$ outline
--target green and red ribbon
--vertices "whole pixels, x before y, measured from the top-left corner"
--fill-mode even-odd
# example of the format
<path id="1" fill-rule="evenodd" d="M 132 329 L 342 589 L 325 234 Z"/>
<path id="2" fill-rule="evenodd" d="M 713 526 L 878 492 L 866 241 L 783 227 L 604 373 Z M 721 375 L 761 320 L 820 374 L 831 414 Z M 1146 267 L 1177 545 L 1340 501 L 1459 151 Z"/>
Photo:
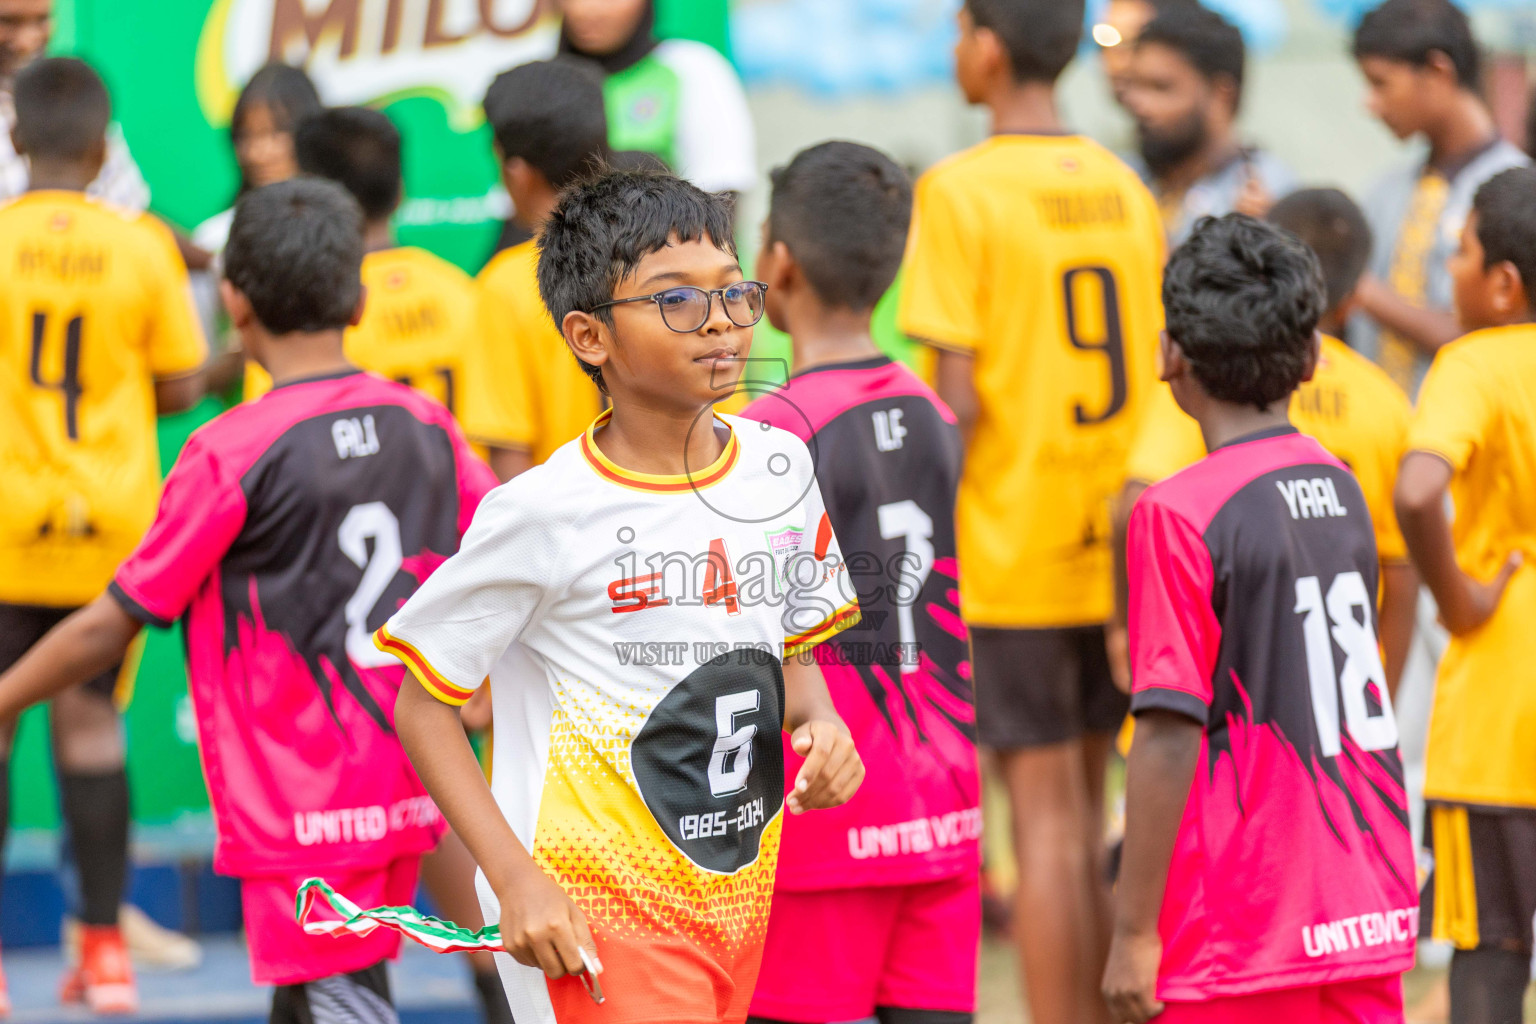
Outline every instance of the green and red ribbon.
<path id="1" fill-rule="evenodd" d="M 335 890 L 321 878 L 306 879 L 298 890 L 296 902 L 296 919 L 306 933 L 312 935 L 339 936 L 349 934 L 364 937 L 381 927 L 394 930 L 437 953 L 476 951 L 505 952 L 499 926 L 493 925 L 474 930 L 424 914 L 410 906 L 388 906 L 365 910 Z M 316 904 L 323 900 L 341 919 L 309 920 Z"/>

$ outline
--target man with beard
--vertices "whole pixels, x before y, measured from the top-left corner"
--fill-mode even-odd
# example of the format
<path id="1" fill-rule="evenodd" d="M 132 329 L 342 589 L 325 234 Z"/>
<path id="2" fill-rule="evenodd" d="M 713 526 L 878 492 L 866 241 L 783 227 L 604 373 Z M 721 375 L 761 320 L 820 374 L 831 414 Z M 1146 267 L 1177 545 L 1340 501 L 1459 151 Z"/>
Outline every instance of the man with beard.
<path id="1" fill-rule="evenodd" d="M 1199 217 L 1238 211 L 1261 217 L 1274 201 L 1292 189 L 1296 182 L 1289 168 L 1271 154 L 1240 142 L 1235 131 L 1244 80 L 1245 48 L 1240 31 L 1221 16 L 1197 4 L 1167 6 L 1142 29 L 1135 46 L 1125 104 L 1135 119 L 1142 175 L 1158 199 L 1172 247 L 1182 243 Z"/>
<path id="2" fill-rule="evenodd" d="M 1115 102 L 1123 108 L 1127 105 L 1127 94 L 1130 88 L 1136 41 L 1142 29 L 1162 11 L 1173 6 L 1198 4 L 1198 0 L 1107 0 L 1092 31 L 1094 42 L 1098 45 L 1102 66 Z"/>
<path id="3" fill-rule="evenodd" d="M 11 86 L 17 73 L 46 49 L 51 35 L 53 0 L 0 0 L 0 200 L 11 199 L 28 190 L 28 161 L 15 151 L 10 132 L 16 120 Z M 115 123 L 109 126 L 106 160 L 100 173 L 87 190 L 87 194 L 133 210 L 143 210 L 149 205 L 149 189 L 127 146 L 121 131 Z"/>

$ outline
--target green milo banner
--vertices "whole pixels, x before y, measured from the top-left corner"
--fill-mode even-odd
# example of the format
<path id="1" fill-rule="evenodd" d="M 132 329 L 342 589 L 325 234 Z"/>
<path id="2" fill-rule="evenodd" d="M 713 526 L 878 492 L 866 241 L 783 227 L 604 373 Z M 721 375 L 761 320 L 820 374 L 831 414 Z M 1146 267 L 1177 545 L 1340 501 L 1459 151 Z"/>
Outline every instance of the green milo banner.
<path id="1" fill-rule="evenodd" d="M 516 64 L 553 55 L 559 28 L 546 0 L 157 0 L 151 7 L 112 0 L 61 0 L 64 34 L 59 47 L 81 54 L 100 69 L 113 91 L 117 114 L 132 150 L 152 187 L 156 213 L 187 229 L 230 205 L 238 183 L 228 135 L 229 118 L 242 84 L 262 65 L 275 59 L 306 68 L 328 105 L 366 104 L 382 108 L 398 122 L 405 137 L 406 200 L 397 218 L 401 241 L 427 247 L 473 271 L 485 260 L 507 211 L 479 102 L 494 75 Z M 726 0 L 660 0 L 657 26 L 665 34 L 695 38 L 726 50 Z"/>
<path id="2" fill-rule="evenodd" d="M 406 199 L 397 217 L 398 236 L 475 271 L 488 256 L 508 210 L 479 104 L 488 83 L 502 69 L 554 54 L 559 30 L 547 0 L 156 0 L 152 5 L 108 0 L 55 0 L 54 51 L 81 55 L 101 71 L 113 93 L 115 115 L 152 190 L 154 212 L 186 231 L 231 205 L 238 183 L 228 125 L 241 86 L 260 66 L 275 59 L 306 68 L 329 105 L 367 104 L 387 111 L 404 134 Z M 194 718 L 187 694 L 180 633 L 148 630 L 127 716 L 136 842 L 152 856 L 182 857 L 212 850 L 207 798 L 197 758 Z M 14 787 L 11 863 L 38 866 L 52 859 L 57 816 L 44 713 L 37 709 L 23 719 L 11 776 L 29 783 Z M 700 40 L 727 52 L 727 0 L 657 0 L 658 34 Z M 168 468 L 191 430 L 220 411 L 211 399 L 197 410 L 161 421 L 162 463 Z"/>

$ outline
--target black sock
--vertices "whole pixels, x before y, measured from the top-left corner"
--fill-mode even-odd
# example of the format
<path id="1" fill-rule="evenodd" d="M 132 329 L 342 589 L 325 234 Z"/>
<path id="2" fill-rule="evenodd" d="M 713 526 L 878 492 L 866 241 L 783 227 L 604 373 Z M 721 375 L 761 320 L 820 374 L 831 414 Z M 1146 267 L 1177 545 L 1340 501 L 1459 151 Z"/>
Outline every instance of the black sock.
<path id="1" fill-rule="evenodd" d="M 1472 950 L 1455 950 L 1450 971 L 1451 1024 L 1521 1024 L 1524 998 L 1530 979 L 1531 955 L 1529 951 L 1524 952 L 1494 948 L 1480 948 Z"/>
<path id="2" fill-rule="evenodd" d="M 474 982 L 481 1005 L 485 1024 L 515 1024 L 498 971 L 493 970 L 487 973 L 473 972 Z"/>
<path id="3" fill-rule="evenodd" d="M 129 795 L 126 774 L 122 769 L 111 773 L 86 775 L 61 774 L 59 779 L 63 814 L 69 830 L 71 847 L 79 873 L 81 894 L 81 922 L 87 925 L 116 925 L 126 879 L 129 814 Z"/>

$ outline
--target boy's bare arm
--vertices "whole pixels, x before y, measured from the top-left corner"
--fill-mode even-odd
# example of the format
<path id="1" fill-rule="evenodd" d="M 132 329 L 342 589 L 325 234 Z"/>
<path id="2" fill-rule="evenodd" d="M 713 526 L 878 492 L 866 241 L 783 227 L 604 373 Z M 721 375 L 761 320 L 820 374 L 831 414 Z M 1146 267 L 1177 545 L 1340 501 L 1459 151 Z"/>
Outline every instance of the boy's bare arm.
<path id="1" fill-rule="evenodd" d="M 1410 563 L 1389 563 L 1381 565 L 1381 598 L 1379 616 L 1379 631 L 1389 696 L 1395 697 L 1407 659 L 1415 628 L 1419 586 L 1418 575 Z"/>
<path id="2" fill-rule="evenodd" d="M 1115 605 L 1113 617 L 1106 628 L 1106 642 L 1113 681 L 1122 692 L 1129 693 L 1132 683 L 1129 662 L 1128 632 L 1129 610 L 1128 526 L 1132 510 L 1149 485 L 1144 481 L 1132 479 L 1126 481 L 1112 508 L 1112 561 Z"/>
<path id="3" fill-rule="evenodd" d="M 785 730 L 790 732 L 792 749 L 805 759 L 787 801 L 790 811 L 796 814 L 809 810 L 839 806 L 851 799 L 864 778 L 865 770 L 848 729 L 836 711 L 819 666 L 808 657 L 794 656 L 783 663 L 785 698 Z"/>
<path id="4" fill-rule="evenodd" d="M 943 348 L 937 348 L 934 375 L 934 390 L 955 414 L 965 447 L 969 448 L 975 424 L 979 415 L 980 405 L 974 379 L 974 358 L 970 355 Z"/>
<path id="5" fill-rule="evenodd" d="M 206 370 L 200 370 L 186 375 L 155 381 L 156 412 L 160 415 L 167 415 L 188 410 L 197 404 L 205 394 L 207 382 Z"/>
<path id="6" fill-rule="evenodd" d="M 0 723 L 9 722 L 29 706 L 44 701 L 109 669 L 122 660 L 142 624 L 127 613 L 113 597 L 104 594 L 88 605 L 70 615 L 51 630 L 10 669 L 0 676 Z"/>
<path id="7" fill-rule="evenodd" d="M 434 698 L 411 676 L 403 682 L 395 707 L 396 730 L 402 744 L 433 800 L 479 864 L 500 904 L 502 939 L 509 953 L 521 964 L 542 969 L 551 979 L 583 971 L 579 947 L 598 952 L 583 913 L 556 882 L 542 871 L 516 836 L 495 801 L 461 724 L 459 710 Z"/>
<path id="8" fill-rule="evenodd" d="M 488 453 L 488 461 L 498 480 L 504 483 L 531 468 L 533 464 L 531 452 L 526 449 L 491 447 Z"/>
<path id="9" fill-rule="evenodd" d="M 1381 326 L 1412 342 L 1422 354 L 1432 356 L 1440 348 L 1459 337 L 1462 332 L 1455 316 L 1450 313 L 1417 306 L 1405 299 L 1379 278 L 1368 275 L 1361 280 L 1355 295 L 1364 311 Z"/>
<path id="10" fill-rule="evenodd" d="M 1162 951 L 1158 925 L 1173 850 L 1199 757 L 1203 728 L 1200 723 L 1174 712 L 1152 710 L 1138 714 L 1136 731 L 1127 763 L 1126 828 L 1120 875 L 1117 887 L 1113 942 L 1101 987 L 1115 1020 L 1140 1024 L 1163 1010 L 1154 993 Z"/>
<path id="11" fill-rule="evenodd" d="M 1399 472 L 1394 497 L 1399 521 L 1412 560 L 1437 601 L 1441 618 L 1452 635 L 1464 635 L 1484 624 L 1493 614 L 1513 573 L 1520 567 L 1523 555 L 1517 551 L 1510 553 L 1499 573 L 1489 583 L 1478 582 L 1462 571 L 1457 561 L 1445 505 L 1446 494 L 1453 476 L 1452 466 L 1439 456 L 1425 451 L 1414 451 L 1405 456 Z"/>

